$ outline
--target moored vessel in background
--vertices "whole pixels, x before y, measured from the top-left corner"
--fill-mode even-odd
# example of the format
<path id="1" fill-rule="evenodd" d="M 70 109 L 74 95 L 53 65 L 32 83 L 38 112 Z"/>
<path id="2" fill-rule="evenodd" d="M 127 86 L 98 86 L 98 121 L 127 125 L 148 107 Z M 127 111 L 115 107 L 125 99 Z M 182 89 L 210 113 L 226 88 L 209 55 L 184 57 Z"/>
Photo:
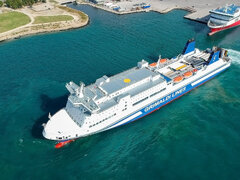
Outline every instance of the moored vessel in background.
<path id="1" fill-rule="evenodd" d="M 227 5 L 224 7 L 219 8 L 210 11 L 210 18 L 208 22 L 208 27 L 209 27 L 211 31 L 208 35 L 212 35 L 220 31 L 221 31 L 238 26 L 240 25 L 240 6 L 237 6 L 233 4 L 231 5 Z"/>
<path id="2" fill-rule="evenodd" d="M 94 134 L 127 124 L 151 113 L 185 94 L 200 85 L 211 79 L 229 67 L 231 63 L 231 59 L 227 56 L 227 50 L 221 48 L 215 47 L 201 51 L 195 47 L 195 40 L 189 40 L 181 54 L 174 58 L 168 59 L 160 59 L 155 63 L 150 64 L 144 60 L 138 62 L 137 66 L 116 75 L 110 77 L 104 76 L 96 80 L 96 82 L 87 86 L 82 83 L 78 85 L 72 82 L 67 83 L 66 86 L 70 93 L 66 106 L 55 114 L 49 116 L 49 120 L 44 127 L 43 136 L 48 139 L 62 142 L 56 147 L 61 147 L 72 140 Z"/>

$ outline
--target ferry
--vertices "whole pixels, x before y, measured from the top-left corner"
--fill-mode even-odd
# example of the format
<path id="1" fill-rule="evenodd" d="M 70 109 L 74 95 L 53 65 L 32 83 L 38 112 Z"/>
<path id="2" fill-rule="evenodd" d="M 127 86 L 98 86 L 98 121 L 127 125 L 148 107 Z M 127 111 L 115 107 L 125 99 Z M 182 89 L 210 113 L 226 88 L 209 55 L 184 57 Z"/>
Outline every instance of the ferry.
<path id="1" fill-rule="evenodd" d="M 155 111 L 204 83 L 230 67 L 231 61 L 226 50 L 222 48 L 216 47 L 202 51 L 195 47 L 195 40 L 189 40 L 185 46 L 183 52 L 176 57 L 169 59 L 159 57 L 158 61 L 150 64 L 144 60 L 137 63 L 137 66 L 113 76 L 109 77 L 105 75 L 95 81 L 95 83 L 85 86 L 82 82 L 78 85 L 71 81 L 65 85 L 70 93 L 66 106 L 53 115 L 49 115 L 49 121 L 44 125 L 43 136 L 48 139 L 57 141 L 60 143 L 55 147 L 58 148 L 76 139 L 108 130 L 127 124 L 143 117 Z"/>
<path id="2" fill-rule="evenodd" d="M 221 31 L 238 26 L 240 25 L 240 6 L 237 6 L 233 4 L 231 5 L 227 5 L 224 7 L 219 8 L 210 11 L 210 18 L 208 22 L 208 27 L 209 27 L 211 31 L 208 35 L 212 35 L 220 31 Z"/>

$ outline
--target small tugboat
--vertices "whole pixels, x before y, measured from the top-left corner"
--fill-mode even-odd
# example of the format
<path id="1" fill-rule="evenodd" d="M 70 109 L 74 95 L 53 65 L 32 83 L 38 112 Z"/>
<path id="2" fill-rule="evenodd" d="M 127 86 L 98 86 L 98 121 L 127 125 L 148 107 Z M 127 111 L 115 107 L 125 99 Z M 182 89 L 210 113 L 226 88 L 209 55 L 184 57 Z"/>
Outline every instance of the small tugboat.
<path id="1" fill-rule="evenodd" d="M 210 11 L 211 15 L 209 20 L 208 22 L 208 26 L 211 30 L 211 32 L 207 35 L 212 35 L 218 32 L 231 28 L 235 27 L 240 25 L 240 6 L 237 6 L 233 4 L 232 5 L 228 5 L 224 7 L 219 8 Z"/>

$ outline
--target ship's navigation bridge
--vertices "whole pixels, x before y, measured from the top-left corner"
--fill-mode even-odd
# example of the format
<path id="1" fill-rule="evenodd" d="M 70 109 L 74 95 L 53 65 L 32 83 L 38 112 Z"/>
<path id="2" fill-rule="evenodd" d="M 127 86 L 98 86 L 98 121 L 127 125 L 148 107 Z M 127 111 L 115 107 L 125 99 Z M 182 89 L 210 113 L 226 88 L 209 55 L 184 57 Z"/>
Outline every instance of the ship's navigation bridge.
<path id="1" fill-rule="evenodd" d="M 69 90 L 70 94 L 69 98 L 68 98 L 71 103 L 78 107 L 81 105 L 85 107 L 88 111 L 92 112 L 96 112 L 99 108 L 97 104 L 94 102 L 92 98 L 95 96 L 93 93 L 86 88 L 84 88 L 84 84 L 81 83 L 80 86 L 76 85 L 74 82 L 70 82 L 66 84 L 66 88 Z"/>

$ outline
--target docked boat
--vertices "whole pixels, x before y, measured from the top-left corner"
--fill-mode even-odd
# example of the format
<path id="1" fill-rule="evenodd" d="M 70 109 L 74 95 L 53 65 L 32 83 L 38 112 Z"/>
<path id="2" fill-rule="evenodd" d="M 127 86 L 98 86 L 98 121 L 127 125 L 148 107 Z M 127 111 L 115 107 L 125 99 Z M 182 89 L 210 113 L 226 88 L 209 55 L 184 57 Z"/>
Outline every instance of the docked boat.
<path id="1" fill-rule="evenodd" d="M 169 103 L 202 84 L 211 79 L 228 68 L 231 64 L 231 60 L 227 54 L 227 50 L 221 48 L 215 47 L 201 51 L 195 47 L 195 40 L 189 40 L 181 54 L 174 58 L 168 59 L 160 59 L 155 63 L 150 64 L 144 60 L 137 63 L 137 66 L 116 75 L 109 77 L 105 75 L 101 78 L 97 79 L 95 83 L 85 86 L 82 82 L 78 85 L 73 82 L 66 83 L 66 87 L 70 93 L 67 103 L 65 108 L 61 109 L 54 115 L 49 115 L 49 119 L 44 127 L 43 134 L 46 139 L 61 141 L 56 147 L 61 147 L 72 140 L 94 134 L 127 124 L 143 117 L 151 113 Z"/>
<path id="2" fill-rule="evenodd" d="M 209 27 L 211 31 L 208 35 L 212 35 L 220 31 L 221 31 L 238 26 L 240 25 L 240 6 L 237 6 L 233 4 L 232 5 L 228 5 L 224 7 L 219 8 L 210 11 L 210 18 L 208 22 L 208 27 Z"/>
<path id="3" fill-rule="evenodd" d="M 146 9 L 151 7 L 151 5 L 150 4 L 142 3 L 140 5 L 142 9 Z"/>

